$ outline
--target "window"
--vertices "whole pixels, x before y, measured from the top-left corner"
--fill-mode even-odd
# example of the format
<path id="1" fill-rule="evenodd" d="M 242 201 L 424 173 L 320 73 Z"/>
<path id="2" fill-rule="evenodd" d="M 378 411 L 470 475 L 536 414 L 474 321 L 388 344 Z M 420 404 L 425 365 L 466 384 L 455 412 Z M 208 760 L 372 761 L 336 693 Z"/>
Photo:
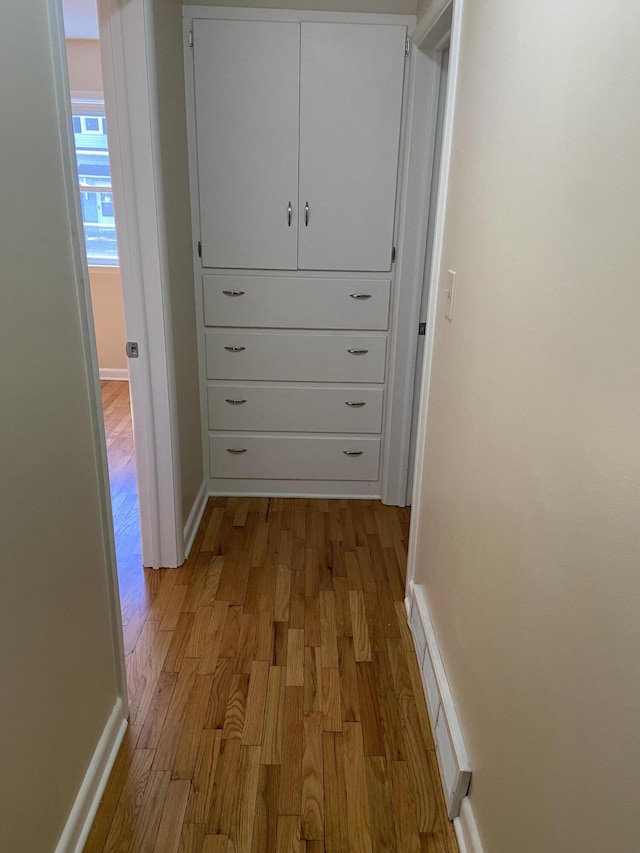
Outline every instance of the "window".
<path id="1" fill-rule="evenodd" d="M 72 99 L 73 126 L 86 252 L 89 265 L 103 265 L 118 266 L 118 259 L 109 158 L 104 113 L 104 101 Z"/>

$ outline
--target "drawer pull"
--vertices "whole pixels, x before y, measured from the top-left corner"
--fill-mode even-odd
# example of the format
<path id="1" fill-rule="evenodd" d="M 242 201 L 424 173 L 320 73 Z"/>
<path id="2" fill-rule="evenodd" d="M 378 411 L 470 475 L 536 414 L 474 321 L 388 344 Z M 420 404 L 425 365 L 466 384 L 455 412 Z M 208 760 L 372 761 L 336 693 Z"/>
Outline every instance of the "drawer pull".
<path id="1" fill-rule="evenodd" d="M 345 401 L 345 405 L 346 405 L 352 408 L 360 408 L 365 406 L 367 402 L 361 401 Z"/>
<path id="2" fill-rule="evenodd" d="M 347 350 L 349 354 L 358 355 L 363 355 L 368 353 L 370 351 L 367 349 L 363 349 L 351 348 Z"/>
<path id="3" fill-rule="evenodd" d="M 227 448 L 227 452 L 230 454 L 235 455 L 239 455 L 243 454 L 247 452 L 247 448 Z"/>
<path id="4" fill-rule="evenodd" d="M 343 454 L 349 457 L 358 457 L 364 454 L 362 450 L 358 451 L 349 451 L 345 450 L 344 449 Z"/>
<path id="5" fill-rule="evenodd" d="M 230 297 L 238 297 L 244 295 L 245 295 L 245 291 L 237 290 L 230 290 L 226 289 L 222 291 L 223 294 Z"/>
<path id="6" fill-rule="evenodd" d="M 243 404 L 247 402 L 246 399 L 242 399 L 226 398 L 225 402 L 229 404 L 234 406 L 238 406 Z"/>
<path id="7" fill-rule="evenodd" d="M 363 293 L 352 293 L 351 292 L 350 297 L 357 300 L 367 300 L 371 298 L 373 294 Z"/>
<path id="8" fill-rule="evenodd" d="M 230 352 L 234 352 L 234 353 L 243 351 L 247 348 L 243 346 L 225 346 L 224 348 L 225 350 Z"/>

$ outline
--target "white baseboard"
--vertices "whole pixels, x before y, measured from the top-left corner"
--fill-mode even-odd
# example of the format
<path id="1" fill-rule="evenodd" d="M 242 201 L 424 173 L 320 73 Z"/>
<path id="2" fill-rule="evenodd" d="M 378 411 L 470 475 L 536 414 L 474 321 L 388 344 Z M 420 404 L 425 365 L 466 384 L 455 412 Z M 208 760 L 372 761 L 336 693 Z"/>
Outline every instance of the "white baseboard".
<path id="1" fill-rule="evenodd" d="M 127 727 L 127 721 L 124 715 L 124 707 L 122 699 L 118 698 L 102 733 L 55 851 L 55 853 L 82 853 L 89 832 Z"/>
<path id="2" fill-rule="evenodd" d="M 460 853 L 483 853 L 483 849 L 475 820 L 472 806 L 469 797 L 465 797 L 462 801 L 459 816 L 454 819 L 454 827 L 459 848 Z"/>
<path id="3" fill-rule="evenodd" d="M 207 482 L 203 481 L 193 505 L 185 526 L 183 534 L 185 546 L 185 559 L 187 559 L 191 550 L 197 531 L 205 509 L 208 498 L 208 493 Z"/>
<path id="4" fill-rule="evenodd" d="M 99 376 L 101 380 L 129 381 L 129 373 L 127 368 L 120 369 L 116 368 L 99 368 Z"/>
<path id="5" fill-rule="evenodd" d="M 471 776 L 471 768 L 461 728 L 446 674 L 443 661 L 431 620 L 423 586 L 412 584 L 410 588 L 410 602 L 409 624 L 420 669 L 435 746 L 448 815 L 451 820 L 458 816 L 462 801 L 468 792 Z"/>

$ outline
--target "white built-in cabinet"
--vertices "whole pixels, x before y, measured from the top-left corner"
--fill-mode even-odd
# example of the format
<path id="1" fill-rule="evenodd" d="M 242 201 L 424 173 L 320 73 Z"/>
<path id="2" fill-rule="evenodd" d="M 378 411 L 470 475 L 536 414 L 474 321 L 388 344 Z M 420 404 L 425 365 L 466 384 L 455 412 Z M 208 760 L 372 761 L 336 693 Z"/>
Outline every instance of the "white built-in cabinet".
<path id="1" fill-rule="evenodd" d="M 380 495 L 380 463 L 385 437 L 384 405 L 388 361 L 393 345 L 389 332 L 405 61 L 406 23 L 370 16 L 362 23 L 354 15 L 323 20 L 313 15 L 215 9 L 208 7 L 189 17 L 186 56 L 194 225 L 200 263 L 197 273 L 203 401 L 204 452 L 212 489 L 224 493 L 273 494 Z"/>

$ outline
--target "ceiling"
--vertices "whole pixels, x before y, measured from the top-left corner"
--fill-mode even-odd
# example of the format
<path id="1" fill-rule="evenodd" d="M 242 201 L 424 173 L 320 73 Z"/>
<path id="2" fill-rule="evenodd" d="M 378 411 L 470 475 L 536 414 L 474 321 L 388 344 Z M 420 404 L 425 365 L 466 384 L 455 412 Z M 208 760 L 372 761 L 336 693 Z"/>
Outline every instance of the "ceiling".
<path id="1" fill-rule="evenodd" d="M 63 0 L 63 9 L 65 36 L 70 39 L 99 39 L 97 4 L 97 0 Z"/>

